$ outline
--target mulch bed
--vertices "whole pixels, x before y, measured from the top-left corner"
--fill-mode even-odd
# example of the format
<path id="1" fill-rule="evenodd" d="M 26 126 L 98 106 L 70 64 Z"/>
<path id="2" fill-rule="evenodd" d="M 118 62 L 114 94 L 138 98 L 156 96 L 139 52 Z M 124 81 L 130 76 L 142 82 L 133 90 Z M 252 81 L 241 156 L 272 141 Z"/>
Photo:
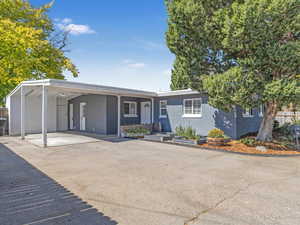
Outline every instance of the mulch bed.
<path id="1" fill-rule="evenodd" d="M 227 145 L 223 146 L 213 146 L 206 143 L 204 144 L 199 145 L 199 147 L 203 147 L 209 149 L 215 149 L 224 150 L 232 152 L 244 153 L 249 154 L 253 154 L 260 155 L 258 154 L 265 155 L 300 155 L 300 150 L 289 149 L 285 147 L 275 143 L 264 143 L 264 148 L 265 146 L 267 151 L 265 152 L 260 151 L 255 148 L 257 147 L 250 147 L 243 144 L 238 141 L 235 140 L 230 142 Z"/>

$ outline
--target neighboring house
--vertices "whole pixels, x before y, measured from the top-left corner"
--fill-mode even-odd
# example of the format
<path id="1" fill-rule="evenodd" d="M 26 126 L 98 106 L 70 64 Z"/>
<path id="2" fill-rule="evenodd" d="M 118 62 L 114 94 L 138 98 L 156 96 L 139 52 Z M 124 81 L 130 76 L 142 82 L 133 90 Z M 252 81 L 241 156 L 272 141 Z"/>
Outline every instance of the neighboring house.
<path id="1" fill-rule="evenodd" d="M 123 125 L 140 124 L 159 123 L 163 132 L 174 132 L 177 126 L 190 127 L 195 129 L 199 135 L 207 135 L 209 131 L 214 128 L 219 128 L 225 131 L 227 135 L 235 139 L 247 133 L 257 131 L 260 124 L 263 108 L 255 109 L 243 110 L 237 107 L 233 112 L 226 113 L 213 107 L 208 104 L 208 97 L 192 90 L 186 90 L 162 92 L 153 92 L 73 82 L 61 80 L 48 79 L 46 80 L 28 81 L 20 83 L 7 97 L 7 107 L 9 111 L 9 131 L 10 135 L 22 135 L 23 138 L 26 133 L 43 133 L 59 131 L 73 130 L 96 133 L 106 135 L 111 134 L 120 135 L 120 127 Z"/>

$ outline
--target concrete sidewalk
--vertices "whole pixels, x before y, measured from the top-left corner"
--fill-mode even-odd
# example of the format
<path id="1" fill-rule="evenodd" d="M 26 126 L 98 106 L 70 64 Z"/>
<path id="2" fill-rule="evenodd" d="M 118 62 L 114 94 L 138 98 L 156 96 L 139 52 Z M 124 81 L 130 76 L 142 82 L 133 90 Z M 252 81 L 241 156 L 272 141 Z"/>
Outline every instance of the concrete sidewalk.
<path id="1" fill-rule="evenodd" d="M 256 224 L 273 225 L 292 225 L 299 224 L 300 218 L 300 178 L 299 173 L 300 157 L 294 157 L 280 158 L 248 156 L 170 145 L 135 140 L 122 142 L 113 142 L 101 140 L 97 142 L 70 145 L 43 149 L 14 137 L 0 138 L 0 141 L 8 147 L 78 196 L 102 212 L 122 225 L 226 225 L 252 225 Z"/>

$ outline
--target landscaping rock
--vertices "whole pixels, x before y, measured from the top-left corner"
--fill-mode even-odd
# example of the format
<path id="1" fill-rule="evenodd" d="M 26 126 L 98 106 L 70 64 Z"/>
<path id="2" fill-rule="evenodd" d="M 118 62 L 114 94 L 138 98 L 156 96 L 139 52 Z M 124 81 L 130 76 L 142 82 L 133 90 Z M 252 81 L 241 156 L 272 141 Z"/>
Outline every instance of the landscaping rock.
<path id="1" fill-rule="evenodd" d="M 266 147 L 262 146 L 258 146 L 257 145 L 256 150 L 263 152 L 267 152 L 267 151 Z"/>

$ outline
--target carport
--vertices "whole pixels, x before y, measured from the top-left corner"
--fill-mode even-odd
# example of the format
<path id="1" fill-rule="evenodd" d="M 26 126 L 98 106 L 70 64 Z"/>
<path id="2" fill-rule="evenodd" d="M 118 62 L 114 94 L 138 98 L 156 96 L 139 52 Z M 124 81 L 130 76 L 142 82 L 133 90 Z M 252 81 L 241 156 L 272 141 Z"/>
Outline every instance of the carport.
<path id="1" fill-rule="evenodd" d="M 49 79 L 45 80 L 26 81 L 17 86 L 7 97 L 7 106 L 9 113 L 9 135 L 20 135 L 24 141 L 26 134 L 41 134 L 41 140 L 42 146 L 47 147 L 48 142 L 47 135 L 50 132 L 62 132 L 70 130 L 70 126 L 73 127 L 73 117 L 71 114 L 73 109 L 69 107 L 69 101 L 79 96 L 90 95 L 113 96 L 117 100 L 113 104 L 114 109 L 112 111 L 106 110 L 108 115 L 115 113 L 117 122 L 116 121 L 117 127 L 116 135 L 120 137 L 121 115 L 121 98 L 123 97 L 148 98 L 151 102 L 151 122 L 153 122 L 154 114 L 154 98 L 157 93 L 138 90 L 122 88 L 73 82 L 62 80 Z M 107 118 L 99 114 L 99 118 L 96 120 L 108 120 L 104 123 L 110 123 Z M 85 119 L 81 121 L 85 127 Z M 110 101 L 108 97 L 106 101 Z"/>

